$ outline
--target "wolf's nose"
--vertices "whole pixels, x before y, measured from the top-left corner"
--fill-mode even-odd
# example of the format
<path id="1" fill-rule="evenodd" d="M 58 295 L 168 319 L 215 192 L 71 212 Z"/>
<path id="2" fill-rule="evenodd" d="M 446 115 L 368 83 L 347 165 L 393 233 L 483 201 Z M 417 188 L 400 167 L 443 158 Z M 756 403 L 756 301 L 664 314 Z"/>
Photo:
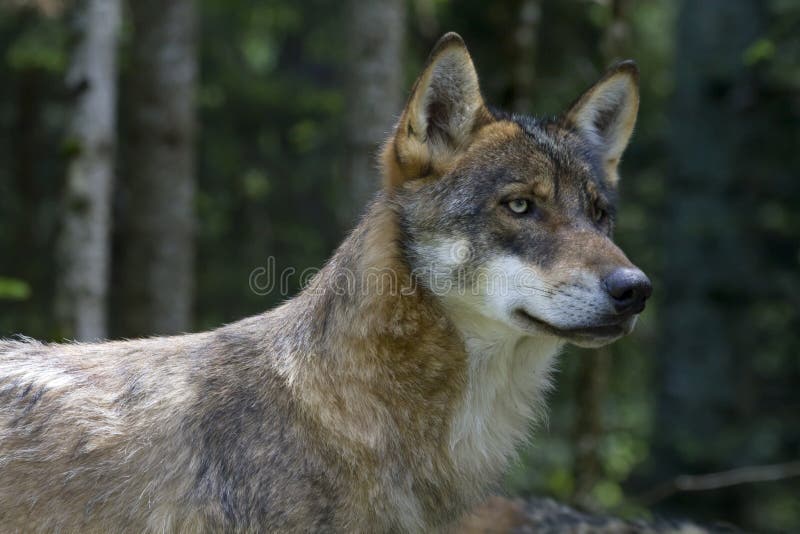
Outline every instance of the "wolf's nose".
<path id="1" fill-rule="evenodd" d="M 631 314 L 641 312 L 645 306 L 645 302 L 652 292 L 651 282 L 643 272 L 637 269 L 625 268 L 620 268 L 615 270 L 605 278 L 604 285 L 613 302 L 614 308 L 618 314 Z"/>

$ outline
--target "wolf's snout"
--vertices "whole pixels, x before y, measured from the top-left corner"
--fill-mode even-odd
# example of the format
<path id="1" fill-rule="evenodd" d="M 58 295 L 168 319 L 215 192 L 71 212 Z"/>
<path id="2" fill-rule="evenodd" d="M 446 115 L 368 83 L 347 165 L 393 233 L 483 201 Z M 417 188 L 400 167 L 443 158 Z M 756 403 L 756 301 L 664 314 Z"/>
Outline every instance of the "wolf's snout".
<path id="1" fill-rule="evenodd" d="M 620 268 L 611 272 L 604 280 L 604 285 L 613 303 L 615 310 L 618 314 L 632 314 L 641 312 L 645 306 L 645 302 L 652 292 L 651 282 L 643 272 L 637 269 L 627 268 Z"/>

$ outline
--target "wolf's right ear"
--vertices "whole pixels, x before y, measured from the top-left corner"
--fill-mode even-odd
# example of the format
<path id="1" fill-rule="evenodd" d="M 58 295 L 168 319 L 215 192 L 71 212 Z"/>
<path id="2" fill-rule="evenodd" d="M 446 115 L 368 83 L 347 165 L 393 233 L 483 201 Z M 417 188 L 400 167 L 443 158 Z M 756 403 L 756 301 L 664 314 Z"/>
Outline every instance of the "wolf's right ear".
<path id="1" fill-rule="evenodd" d="M 396 126 L 394 134 L 388 139 L 383 151 L 383 158 L 386 186 L 390 188 L 416 178 L 442 174 L 455 155 L 468 146 L 477 127 L 491 119 L 480 93 L 477 73 L 462 38 L 458 34 L 450 32 L 442 37 L 431 52 L 425 69 L 414 85 L 410 98 Z"/>
<path id="2" fill-rule="evenodd" d="M 578 130 L 601 155 L 608 183 L 613 187 L 617 185 L 618 179 L 617 166 L 633 132 L 639 105 L 639 93 L 638 86 L 639 72 L 634 62 L 629 60 L 618 63 L 610 68 L 603 77 L 582 95 L 572 106 L 566 115 L 566 120 L 569 125 Z"/>

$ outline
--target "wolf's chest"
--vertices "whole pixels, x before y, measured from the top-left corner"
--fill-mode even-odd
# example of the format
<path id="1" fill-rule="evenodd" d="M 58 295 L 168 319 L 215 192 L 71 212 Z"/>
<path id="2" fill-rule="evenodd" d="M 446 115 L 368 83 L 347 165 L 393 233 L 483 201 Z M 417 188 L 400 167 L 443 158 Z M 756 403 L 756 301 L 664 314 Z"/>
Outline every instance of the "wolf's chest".
<path id="1" fill-rule="evenodd" d="M 532 422 L 544 416 L 544 397 L 550 386 L 550 369 L 561 344 L 557 339 L 519 337 L 503 332 L 461 328 L 469 359 L 468 383 L 462 402 L 457 410 L 450 438 L 450 449 L 455 468 L 468 478 L 493 479 L 500 475 L 518 446 L 526 438 Z"/>

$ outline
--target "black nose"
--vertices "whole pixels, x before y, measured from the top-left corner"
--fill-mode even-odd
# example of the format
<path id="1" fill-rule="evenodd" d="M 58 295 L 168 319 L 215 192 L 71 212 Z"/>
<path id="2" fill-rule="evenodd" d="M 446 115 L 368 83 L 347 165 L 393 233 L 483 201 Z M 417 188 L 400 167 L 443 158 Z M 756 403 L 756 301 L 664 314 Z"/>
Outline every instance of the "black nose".
<path id="1" fill-rule="evenodd" d="M 613 302 L 617 314 L 631 314 L 641 312 L 645 306 L 645 302 L 652 292 L 652 284 L 646 275 L 638 269 L 620 268 L 615 270 L 605 278 L 604 285 Z"/>

